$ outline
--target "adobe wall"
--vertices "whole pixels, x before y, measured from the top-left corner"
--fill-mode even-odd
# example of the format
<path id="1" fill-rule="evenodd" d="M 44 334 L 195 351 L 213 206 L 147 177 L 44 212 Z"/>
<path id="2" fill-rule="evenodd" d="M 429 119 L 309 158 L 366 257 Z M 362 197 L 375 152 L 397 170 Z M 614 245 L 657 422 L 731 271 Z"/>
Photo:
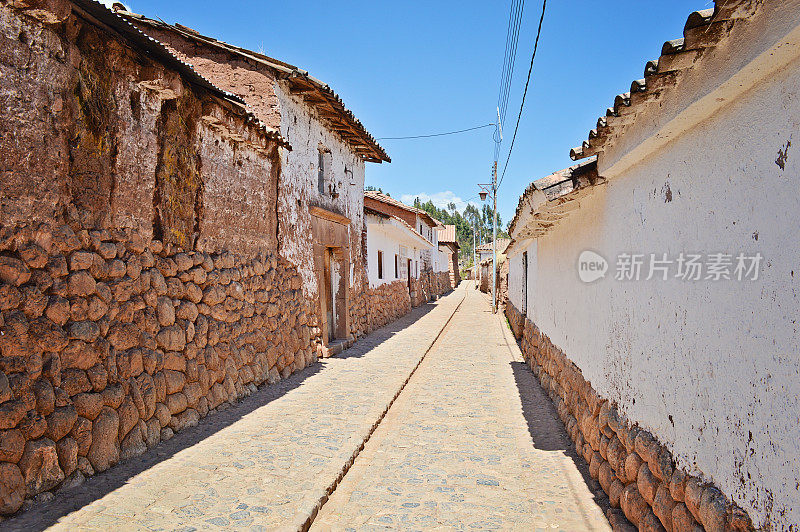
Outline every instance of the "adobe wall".
<path id="1" fill-rule="evenodd" d="M 750 514 L 758 526 L 777 528 L 800 522 L 797 487 L 800 483 L 800 453 L 793 442 L 800 440 L 800 362 L 796 356 L 800 335 L 795 316 L 800 305 L 799 242 L 794 233 L 800 202 L 796 181 L 800 167 L 793 136 L 800 118 L 800 60 L 790 67 L 745 94 L 707 120 L 602 187 L 577 210 L 529 247 L 528 316 L 574 361 L 598 392 L 666 444 L 681 467 L 713 482 Z M 705 266 L 699 280 L 677 278 L 679 254 L 700 253 L 704 266 L 713 253 L 729 256 L 728 278 L 709 279 Z M 575 267 L 583 250 L 593 250 L 609 261 L 607 276 L 592 283 L 581 282 Z M 620 254 L 642 253 L 644 261 L 639 280 L 615 280 Z M 758 278 L 736 278 L 737 256 L 753 257 L 761 253 Z M 666 280 L 659 271 L 648 281 L 650 253 L 660 259 L 665 252 L 671 263 Z M 742 138 L 741 124 L 749 125 Z"/>
<path id="2" fill-rule="evenodd" d="M 328 129 L 313 109 L 298 96 L 291 94 L 285 82 L 279 82 L 275 85 L 281 110 L 281 134 L 292 144 L 293 150 L 282 158 L 282 175 L 278 201 L 279 230 L 281 235 L 280 253 L 297 266 L 303 280 L 303 289 L 312 309 L 319 309 L 319 278 L 322 266 L 314 257 L 313 236 L 308 210 L 310 206 L 317 206 L 346 217 L 351 221 L 345 227 L 348 245 L 341 249 L 349 268 L 341 274 L 346 276 L 349 289 L 349 333 L 354 339 L 366 333 L 360 325 L 366 310 L 359 298 L 368 286 L 365 251 L 366 243 L 363 206 L 364 163 L 336 133 Z M 337 197 L 319 194 L 317 184 L 318 153 L 320 144 L 329 150 L 330 182 L 338 193 Z M 312 327 L 314 336 L 321 336 L 320 317 Z"/>
<path id="3" fill-rule="evenodd" d="M 141 30 L 163 42 L 217 85 L 245 99 L 250 109 L 268 126 L 278 129 L 293 147 L 292 152 L 281 151 L 277 207 L 279 253 L 297 266 L 303 280 L 303 290 L 307 298 L 309 319 L 312 326 L 312 337 L 321 344 L 323 321 L 320 308 L 319 279 L 322 274 L 321 258 L 325 247 L 336 247 L 348 269 L 342 273 L 347 279 L 349 309 L 348 334 L 354 338 L 365 334 L 361 324 L 366 315 L 358 296 L 366 287 L 366 273 L 363 261 L 363 206 L 364 162 L 337 133 L 331 130 L 310 105 L 304 102 L 302 95 L 292 94 L 287 84 L 279 80 L 274 71 L 267 66 L 247 60 L 236 54 L 196 42 L 174 31 L 159 28 L 131 19 Z M 349 218 L 344 238 L 328 239 L 327 231 L 315 232 L 313 222 L 328 225 L 334 222 L 314 220 L 308 211 L 314 205 Z M 321 145 L 328 149 L 329 178 L 325 188 L 330 187 L 337 195 L 319 193 L 317 183 L 318 152 Z M 333 227 L 337 234 L 341 228 Z"/>
<path id="4" fill-rule="evenodd" d="M 5 42 L 0 59 L 0 88 L 7 104 L 0 107 L 1 146 L 0 261 L 0 516 L 17 512 L 25 499 L 68 485 L 140 453 L 189 426 L 224 403 L 251 393 L 257 385 L 282 378 L 314 361 L 300 272 L 277 252 L 276 187 L 280 156 L 274 143 L 246 121 L 240 110 L 208 95 L 114 37 L 70 14 L 69 3 L 51 2 L 62 20 L 48 25 L 4 4 L 0 5 L 0 28 Z"/>

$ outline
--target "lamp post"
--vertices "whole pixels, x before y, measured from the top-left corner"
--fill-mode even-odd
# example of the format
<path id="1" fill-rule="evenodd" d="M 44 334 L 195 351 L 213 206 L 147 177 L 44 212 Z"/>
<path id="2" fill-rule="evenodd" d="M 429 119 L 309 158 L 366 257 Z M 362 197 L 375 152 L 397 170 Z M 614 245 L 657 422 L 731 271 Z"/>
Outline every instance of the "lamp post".
<path id="1" fill-rule="evenodd" d="M 496 244 L 497 236 L 497 212 L 496 203 L 497 181 L 497 161 L 493 163 L 492 179 L 492 183 L 488 184 L 478 184 L 481 189 L 479 195 L 481 200 L 485 201 L 489 195 L 493 202 L 493 242 L 492 287 L 492 313 L 497 313 L 497 248 Z"/>

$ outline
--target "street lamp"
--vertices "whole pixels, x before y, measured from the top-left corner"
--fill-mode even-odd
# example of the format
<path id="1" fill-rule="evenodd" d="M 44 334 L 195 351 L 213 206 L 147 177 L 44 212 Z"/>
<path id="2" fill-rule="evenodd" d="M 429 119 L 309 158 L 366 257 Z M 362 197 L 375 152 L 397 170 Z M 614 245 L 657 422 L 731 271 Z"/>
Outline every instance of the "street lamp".
<path id="1" fill-rule="evenodd" d="M 492 283 L 492 313 L 497 313 L 497 247 L 496 243 L 497 239 L 497 210 L 496 206 L 497 178 L 497 161 L 493 163 L 492 183 L 488 184 L 479 184 L 480 189 L 479 196 L 483 202 L 490 196 L 493 201 L 493 260 Z"/>

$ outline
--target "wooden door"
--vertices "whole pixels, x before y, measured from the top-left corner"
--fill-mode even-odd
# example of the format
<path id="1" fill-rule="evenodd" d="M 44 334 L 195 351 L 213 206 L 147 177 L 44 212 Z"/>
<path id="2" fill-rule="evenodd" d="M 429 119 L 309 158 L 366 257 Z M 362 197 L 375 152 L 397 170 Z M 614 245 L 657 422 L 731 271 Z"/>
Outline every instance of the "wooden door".
<path id="1" fill-rule="evenodd" d="M 410 294 L 412 290 L 412 261 L 411 259 L 407 259 L 407 277 L 409 293 Z"/>
<path id="2" fill-rule="evenodd" d="M 528 255 L 527 251 L 523 253 L 522 260 L 522 314 L 527 316 L 527 304 L 528 282 Z"/>
<path id="3" fill-rule="evenodd" d="M 328 248 L 324 252 L 323 283 L 323 294 L 325 309 L 328 341 L 331 341 L 335 339 L 336 326 L 334 309 L 332 279 L 333 270 L 331 265 L 332 259 L 332 250 Z"/>

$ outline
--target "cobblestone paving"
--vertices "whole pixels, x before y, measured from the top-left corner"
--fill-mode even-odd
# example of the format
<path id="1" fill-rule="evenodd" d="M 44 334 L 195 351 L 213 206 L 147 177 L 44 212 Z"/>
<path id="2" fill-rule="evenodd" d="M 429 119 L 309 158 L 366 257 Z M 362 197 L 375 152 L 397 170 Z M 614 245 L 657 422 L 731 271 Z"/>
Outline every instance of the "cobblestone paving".
<path id="1" fill-rule="evenodd" d="M 518 348 L 500 315 L 492 316 L 486 296 L 470 288 L 465 301 L 365 447 L 354 464 L 314 521 L 312 530 L 432 530 L 611 530 L 603 512 L 604 501 L 595 482 L 585 482 L 585 466 L 577 467 L 565 433 L 550 402 L 522 361 Z"/>
<path id="2" fill-rule="evenodd" d="M 139 458 L 126 462 L 47 502 L 38 504 L 14 519 L 0 524 L 3 529 L 22 530 L 43 529 L 51 525 L 57 530 L 201 530 L 205 529 L 296 530 L 310 517 L 396 395 L 465 295 L 462 287 L 432 305 L 416 308 L 411 314 L 361 340 L 344 353 L 314 365 L 276 385 L 262 389 L 236 406 L 210 417 Z"/>

